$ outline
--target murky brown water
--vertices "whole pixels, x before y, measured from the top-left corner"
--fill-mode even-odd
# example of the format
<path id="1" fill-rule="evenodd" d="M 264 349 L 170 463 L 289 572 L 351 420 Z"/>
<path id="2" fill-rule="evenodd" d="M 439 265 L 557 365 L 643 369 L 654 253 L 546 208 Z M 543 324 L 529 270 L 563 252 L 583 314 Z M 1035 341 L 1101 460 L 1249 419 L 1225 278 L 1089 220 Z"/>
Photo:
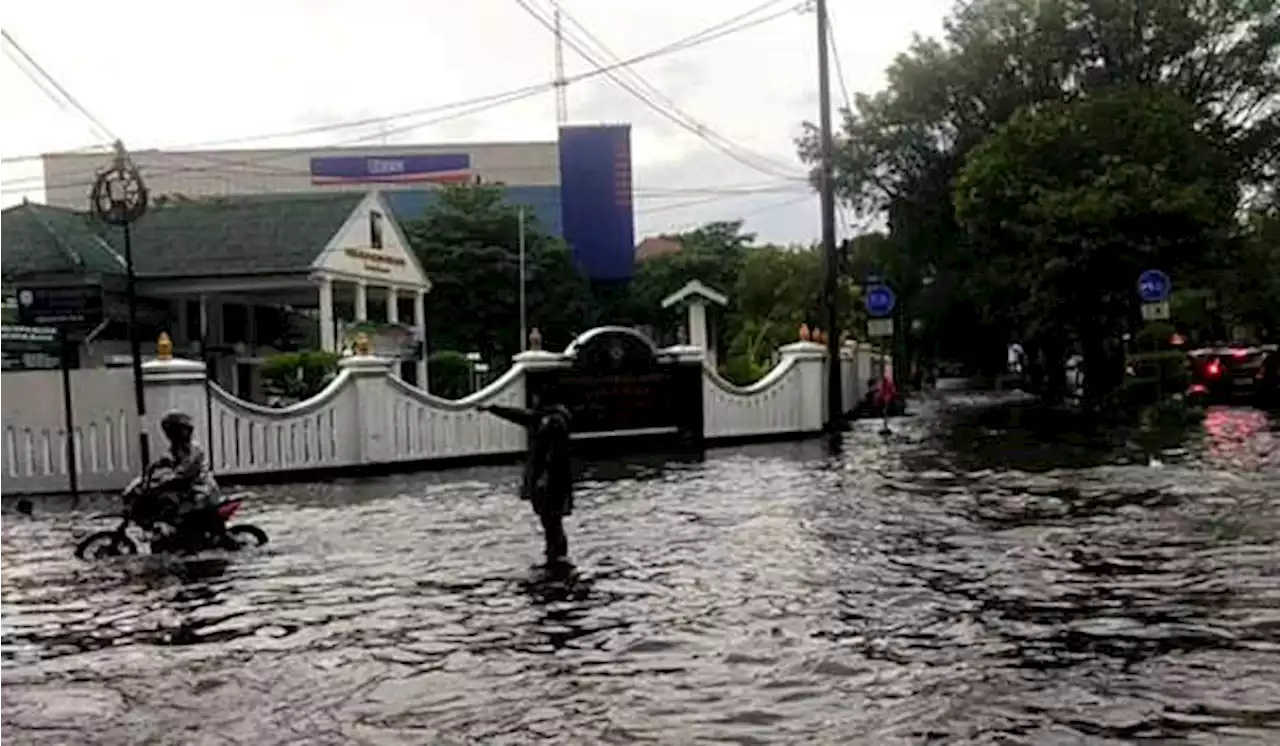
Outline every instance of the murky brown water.
<path id="1" fill-rule="evenodd" d="M 267 549 L 223 561 L 169 562 L 148 558 L 94 565 L 71 560 L 73 538 L 99 522 L 44 506 L 34 521 L 7 514 L 3 527 L 3 730 L 6 744 L 124 744 L 923 743 L 1280 743 L 1280 434 L 1269 417 L 1249 410 L 1214 410 L 1203 435 L 1154 466 L 1112 454 L 1102 464 L 1033 472 L 1028 458 L 982 464 L 976 453 L 1040 451 L 1040 466 L 1054 452 L 985 422 L 948 433 L 935 414 L 898 421 L 890 439 L 878 436 L 879 423 L 861 423 L 836 460 L 815 443 L 718 452 L 701 464 L 605 467 L 582 486 L 570 537 L 582 576 L 568 588 L 537 587 L 528 568 L 541 552 L 534 520 L 512 495 L 517 472 L 497 469 L 271 490 L 244 515 L 274 535 Z"/>

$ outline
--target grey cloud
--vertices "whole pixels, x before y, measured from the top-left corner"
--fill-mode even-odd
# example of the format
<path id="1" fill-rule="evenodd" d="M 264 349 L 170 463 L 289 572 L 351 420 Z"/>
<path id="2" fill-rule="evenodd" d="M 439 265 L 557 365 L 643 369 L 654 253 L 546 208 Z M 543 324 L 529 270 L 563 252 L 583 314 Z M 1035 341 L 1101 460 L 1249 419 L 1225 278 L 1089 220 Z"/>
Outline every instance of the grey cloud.
<path id="1" fill-rule="evenodd" d="M 645 165 L 642 153 L 636 153 L 635 180 L 638 237 L 686 229 L 711 221 L 743 219 L 747 230 L 758 234 L 760 240 L 782 243 L 806 243 L 813 240 L 819 229 L 815 196 L 804 184 L 796 185 L 749 168 L 707 146 L 676 161 Z M 731 188 L 746 186 L 739 191 Z"/>
<path id="2" fill-rule="evenodd" d="M 435 126 L 432 131 L 433 139 L 438 139 L 442 141 L 462 141 L 471 140 L 482 128 L 482 121 L 476 117 L 467 117 L 459 119 L 446 121 Z"/>

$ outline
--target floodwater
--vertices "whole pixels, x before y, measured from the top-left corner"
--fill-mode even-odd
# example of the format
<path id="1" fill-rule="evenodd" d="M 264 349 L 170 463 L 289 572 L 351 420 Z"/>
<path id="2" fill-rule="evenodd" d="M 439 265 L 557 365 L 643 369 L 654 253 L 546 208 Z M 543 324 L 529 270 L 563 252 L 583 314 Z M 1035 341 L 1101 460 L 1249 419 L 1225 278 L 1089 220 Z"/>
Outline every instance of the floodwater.
<path id="1" fill-rule="evenodd" d="M 533 743 L 918 744 L 1280 743 L 1280 430 L 1269 416 L 1249 409 L 1217 409 L 1181 446 L 1150 457 L 1129 444 L 1101 450 L 1082 437 L 1032 438 L 1017 418 L 973 417 L 973 397 L 954 396 L 880 434 L 880 422 L 860 422 L 834 459 L 816 442 L 713 452 L 703 464 L 605 464 L 584 479 L 569 531 L 580 576 L 564 586 L 539 585 L 529 569 L 541 551 L 535 522 L 513 493 L 518 475 L 511 467 L 271 489 L 244 512 L 274 536 L 268 547 L 235 557 L 168 563 L 152 557 L 88 565 L 70 559 L 75 536 L 99 525 L 92 513 L 39 505 L 34 519 L 8 514 L 3 523 L 3 731 L 6 744 L 518 744 Z"/>

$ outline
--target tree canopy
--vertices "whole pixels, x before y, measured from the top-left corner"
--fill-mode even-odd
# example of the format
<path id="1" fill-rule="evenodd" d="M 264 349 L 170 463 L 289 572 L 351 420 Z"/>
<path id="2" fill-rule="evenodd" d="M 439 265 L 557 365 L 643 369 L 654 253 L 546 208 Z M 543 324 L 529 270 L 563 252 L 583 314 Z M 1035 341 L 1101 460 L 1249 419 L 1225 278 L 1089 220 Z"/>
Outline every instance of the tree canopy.
<path id="1" fill-rule="evenodd" d="M 519 312 L 519 206 L 507 202 L 501 187 L 485 185 L 448 186 L 419 219 L 404 221 L 405 234 L 434 286 L 427 297 L 427 334 L 433 349 L 481 352 L 488 359 L 503 360 L 520 351 Z M 528 326 L 538 328 L 548 347 L 566 346 L 575 334 L 594 326 L 597 315 L 589 287 L 574 265 L 568 246 L 546 232 L 529 211 L 526 218 L 526 261 Z"/>
<path id="2" fill-rule="evenodd" d="M 767 370 L 776 347 L 795 340 L 800 324 L 819 327 L 825 323 L 819 304 L 824 263 L 816 248 L 760 245 L 740 221 L 714 222 L 668 238 L 682 246 L 680 251 L 638 263 L 632 281 L 622 286 L 592 287 L 579 273 L 565 244 L 531 221 L 526 227 L 529 326 L 539 328 L 549 349 L 563 349 L 575 334 L 602 323 L 632 325 L 650 329 L 660 344 L 672 344 L 686 319 L 680 309 L 662 309 L 662 300 L 695 279 L 728 295 L 729 309 L 712 309 L 723 372 L 738 383 L 752 382 Z M 519 350 L 518 265 L 518 207 L 508 203 L 500 186 L 468 185 L 447 187 L 419 219 L 404 222 L 405 233 L 434 285 L 428 296 L 428 338 L 432 351 L 480 352 L 486 359 L 501 363 Z M 855 282 L 843 284 L 844 330 L 856 330 L 859 316 Z"/>
<path id="3" fill-rule="evenodd" d="M 1221 236 L 1223 184 L 1229 182 L 1235 196 L 1262 204 L 1274 200 L 1280 157 L 1280 0 L 1046 0 L 1036 3 L 976 0 L 956 6 L 938 38 L 919 38 L 889 67 L 884 91 L 858 97 L 843 117 L 836 143 L 835 181 L 839 199 L 862 215 L 884 215 L 895 252 L 917 271 L 908 273 L 934 281 L 928 290 L 907 280 L 899 296 L 930 298 L 942 355 L 977 364 L 1003 358 L 992 353 L 1012 336 L 1061 324 L 1059 296 L 1039 293 L 1058 271 L 1070 271 L 1089 286 L 1119 288 L 1106 273 L 1130 271 L 1110 261 L 1046 268 L 1026 256 L 1028 240 L 1053 249 L 1063 260 L 1118 251 L 1134 261 L 1190 258 L 1192 241 L 1201 242 L 1223 283 L 1242 243 Z M 817 163 L 817 132 L 809 125 L 797 144 L 802 160 Z M 1038 195 L 1027 204 L 1012 204 L 1040 188 L 1050 188 L 1054 197 Z M 1194 229 L 1177 248 L 1173 233 L 1190 225 Z M 1124 138 L 1175 138 L 1172 144 Z M 1071 135 L 1061 144 L 1045 142 L 1050 136 Z M 1125 102 L 1139 105 L 1135 113 L 1122 112 Z M 954 190 L 963 172 L 968 188 Z M 963 220 L 956 217 L 959 202 L 966 204 Z M 1114 278 L 1132 288 L 1132 276 Z"/>

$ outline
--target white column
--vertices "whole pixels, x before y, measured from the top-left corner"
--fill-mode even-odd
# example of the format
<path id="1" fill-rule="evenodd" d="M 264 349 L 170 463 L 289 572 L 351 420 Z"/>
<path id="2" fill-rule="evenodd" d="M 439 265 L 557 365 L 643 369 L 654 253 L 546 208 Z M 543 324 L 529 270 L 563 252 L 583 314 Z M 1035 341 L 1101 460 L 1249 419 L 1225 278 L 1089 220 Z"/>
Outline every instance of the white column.
<path id="1" fill-rule="evenodd" d="M 205 347 L 209 343 L 210 329 L 210 313 L 208 296 L 202 293 L 199 297 L 199 311 L 200 333 L 202 346 L 201 351 L 202 355 L 207 357 L 208 353 Z"/>
<path id="2" fill-rule="evenodd" d="M 334 311 L 333 280 L 328 277 L 321 277 L 319 288 L 319 309 L 320 341 L 322 350 L 333 353 L 337 353 L 335 334 Z"/>
<path id="3" fill-rule="evenodd" d="M 414 327 L 422 341 L 422 357 L 417 363 L 417 369 L 416 374 L 418 387 L 424 390 L 428 390 L 428 370 L 426 357 L 429 353 L 427 342 L 425 319 L 425 291 L 419 290 L 415 293 L 414 306 Z"/>
<path id="4" fill-rule="evenodd" d="M 354 300 L 356 321 L 368 321 L 367 308 L 367 296 L 368 286 L 365 281 L 358 281 L 355 286 L 355 300 Z"/>
<path id="5" fill-rule="evenodd" d="M 689 337 L 689 343 L 702 349 L 704 359 L 714 367 L 714 360 L 709 346 L 705 304 L 695 299 L 690 302 L 688 309 Z"/>
<path id="6" fill-rule="evenodd" d="M 386 288 L 386 319 L 389 324 L 397 324 L 399 321 L 398 308 L 398 295 L 397 290 L 393 285 Z M 398 361 L 391 367 L 392 375 L 398 378 L 402 378 L 404 365 L 403 361 Z"/>

